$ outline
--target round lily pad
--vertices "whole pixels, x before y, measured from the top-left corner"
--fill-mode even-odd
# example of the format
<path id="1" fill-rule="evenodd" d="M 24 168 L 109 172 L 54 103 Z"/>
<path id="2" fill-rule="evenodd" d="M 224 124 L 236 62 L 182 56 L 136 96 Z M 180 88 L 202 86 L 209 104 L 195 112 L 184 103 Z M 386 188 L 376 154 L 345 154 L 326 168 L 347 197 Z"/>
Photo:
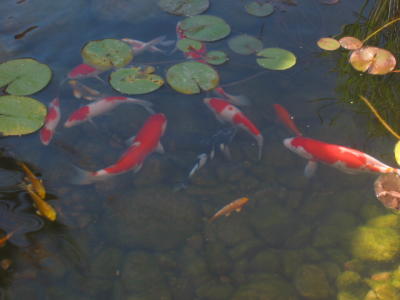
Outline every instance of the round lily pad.
<path id="1" fill-rule="evenodd" d="M 205 58 L 206 62 L 213 65 L 220 65 L 224 63 L 229 59 L 225 52 L 221 51 L 209 51 L 211 52 L 207 52 L 204 58 Z"/>
<path id="2" fill-rule="evenodd" d="M 236 53 L 244 55 L 249 55 L 255 53 L 259 51 L 263 48 L 263 46 L 262 42 L 258 39 L 252 36 L 246 34 L 242 34 L 235 37 L 229 40 L 228 43 L 229 48 Z"/>
<path id="3" fill-rule="evenodd" d="M 362 47 L 363 45 L 362 41 L 354 37 L 348 36 L 340 39 L 339 42 L 342 48 L 349 50 L 356 50 Z"/>
<path id="4" fill-rule="evenodd" d="M 133 58 L 133 52 L 131 47 L 126 43 L 116 39 L 104 39 L 102 40 L 90 41 L 85 45 L 81 51 L 81 54 L 85 63 L 94 67 L 97 69 L 105 71 L 113 67 L 122 67 L 128 64 Z"/>
<path id="5" fill-rule="evenodd" d="M 367 72 L 370 74 L 378 75 L 382 75 L 386 74 L 390 72 L 395 68 L 396 64 L 396 59 L 390 51 L 381 48 L 375 47 L 365 47 L 357 50 L 353 51 L 350 57 L 350 62 L 353 67 L 357 70 L 363 72 Z"/>
<path id="6" fill-rule="evenodd" d="M 185 38 L 185 39 L 178 40 L 177 44 L 177 48 L 184 52 L 186 52 L 194 50 L 199 50 L 202 48 L 203 44 L 204 43 L 194 40 Z"/>
<path id="7" fill-rule="evenodd" d="M 183 20 L 180 24 L 180 28 L 183 32 L 184 35 L 191 39 L 199 41 L 204 41 L 209 42 L 218 40 L 223 38 L 230 34 L 230 26 L 222 19 L 218 17 L 209 15 L 199 15 L 197 16 L 189 17 Z"/>
<path id="8" fill-rule="evenodd" d="M 318 40 L 317 43 L 318 47 L 324 50 L 330 51 L 337 50 L 341 46 L 339 42 L 336 39 L 330 38 L 325 37 Z"/>
<path id="9" fill-rule="evenodd" d="M 110 83 L 113 88 L 118 91 L 122 93 L 132 95 L 149 93 L 160 88 L 164 84 L 164 80 L 159 76 L 145 71 L 147 70 L 142 71 L 141 68 L 134 68 L 128 68 L 120 69 L 116 71 L 111 73 L 110 78 Z"/>
<path id="10" fill-rule="evenodd" d="M 181 93 L 186 94 L 195 94 L 204 91 L 212 90 L 214 88 L 219 85 L 219 76 L 217 72 L 209 65 L 197 62 L 184 62 L 173 66 L 168 69 L 166 77 L 167 81 L 172 88 Z"/>
<path id="11" fill-rule="evenodd" d="M 6 92 L 15 95 L 29 95 L 37 92 L 44 88 L 50 81 L 52 74 L 51 69 L 46 65 L 41 63 L 36 60 L 28 58 L 24 58 L 22 59 L 18 59 L 7 61 L 1 64 L 0 65 L 0 88 L 7 85 Z"/>
<path id="12" fill-rule="evenodd" d="M 291 52 L 287 50 L 279 48 L 266 48 L 256 53 L 257 55 L 263 57 L 256 60 L 259 65 L 267 69 L 276 70 L 285 70 L 290 68 L 296 64 L 296 56 Z"/>
<path id="13" fill-rule="evenodd" d="M 0 134 L 4 136 L 29 134 L 38 130 L 43 126 L 47 112 L 46 106 L 34 99 L 29 97 L 10 95 L 0 96 Z"/>
<path id="14" fill-rule="evenodd" d="M 272 5 L 269 3 L 261 3 L 257 1 L 253 1 L 245 5 L 245 9 L 249 14 L 260 17 L 264 17 L 269 15 L 273 13 L 274 9 L 273 5 Z"/>
<path id="15" fill-rule="evenodd" d="M 192 16 L 200 14 L 209 8 L 209 0 L 160 0 L 158 3 L 161 9 L 171 14 L 176 15 Z"/>

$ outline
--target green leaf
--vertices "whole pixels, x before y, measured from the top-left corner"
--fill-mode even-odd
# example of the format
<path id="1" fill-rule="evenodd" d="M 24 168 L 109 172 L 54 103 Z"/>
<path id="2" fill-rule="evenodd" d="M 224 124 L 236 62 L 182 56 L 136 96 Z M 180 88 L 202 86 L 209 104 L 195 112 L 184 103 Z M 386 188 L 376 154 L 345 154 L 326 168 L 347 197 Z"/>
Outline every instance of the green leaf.
<path id="1" fill-rule="evenodd" d="M 395 159 L 398 165 L 400 165 L 400 139 L 396 144 L 394 149 Z"/>
<path id="2" fill-rule="evenodd" d="M 228 45 L 232 51 L 239 54 L 246 55 L 252 54 L 259 51 L 263 48 L 263 46 L 262 42 L 258 39 L 252 36 L 245 34 L 244 34 L 236 36 L 228 41 Z"/>
<path id="3" fill-rule="evenodd" d="M 251 2 L 245 5 L 245 9 L 249 14 L 260 17 L 264 17 L 269 15 L 273 13 L 274 11 L 274 6 L 268 3 L 262 3 L 255 1 L 253 2 Z"/>
<path id="4" fill-rule="evenodd" d="M 230 26 L 222 19 L 218 17 L 209 15 L 200 15 L 198 16 L 188 17 L 182 21 L 179 25 L 183 32 L 188 38 L 199 41 L 205 41 L 209 42 L 218 40 L 223 38 L 230 34 Z"/>
<path id="5" fill-rule="evenodd" d="M 9 95 L 5 96 L 0 96 L 0 134 L 6 136 L 28 134 L 36 131 L 42 127 L 46 118 L 47 110 L 45 106 L 41 102 L 29 97 Z"/>
<path id="6" fill-rule="evenodd" d="M 202 47 L 202 42 L 197 41 L 190 39 L 186 38 L 184 39 L 178 40 L 177 44 L 177 48 L 184 52 L 186 52 L 194 50 L 200 50 Z"/>
<path id="7" fill-rule="evenodd" d="M 318 47 L 324 50 L 330 51 L 337 50 L 341 46 L 339 42 L 335 39 L 331 38 L 322 38 L 317 41 L 317 43 Z"/>
<path id="8" fill-rule="evenodd" d="M 160 88 L 164 84 L 164 80 L 160 76 L 142 71 L 141 68 L 135 67 L 131 68 L 120 69 L 110 74 L 110 83 L 113 88 L 118 91 L 122 93 L 132 95 L 149 93 Z"/>
<path id="9" fill-rule="evenodd" d="M 102 40 L 90 41 L 85 45 L 81 51 L 81 54 L 85 63 L 94 67 L 97 69 L 104 71 L 114 67 L 122 67 L 128 64 L 133 58 L 133 52 L 130 46 L 124 42 L 116 39 L 104 39 Z"/>
<path id="10" fill-rule="evenodd" d="M 209 0 L 159 0 L 158 4 L 162 10 L 174 15 L 178 15 L 191 16 L 200 14 L 209 8 Z"/>
<path id="11" fill-rule="evenodd" d="M 212 89 L 218 86 L 219 81 L 219 77 L 217 72 L 211 67 L 205 64 L 197 62 L 184 62 L 173 66 L 168 69 L 166 77 L 167 81 L 172 88 L 181 93 L 186 94 L 194 94 L 198 93 L 202 91 L 207 91 Z"/>
<path id="12" fill-rule="evenodd" d="M 207 52 L 204 58 L 205 58 L 206 62 L 213 65 L 219 65 L 224 63 L 229 59 L 226 54 L 225 52 L 221 51 L 209 51 L 211 52 Z"/>
<path id="13" fill-rule="evenodd" d="M 37 92 L 44 88 L 50 81 L 52 74 L 50 68 L 46 65 L 41 63 L 36 60 L 28 58 L 18 59 L 7 61 L 1 64 L 0 65 L 0 88 L 7 85 L 6 92 L 15 95 L 29 95 Z"/>
<path id="14" fill-rule="evenodd" d="M 265 58 L 258 58 L 257 63 L 261 66 L 267 69 L 276 70 L 285 70 L 290 68 L 296 64 L 296 56 L 291 52 L 287 50 L 279 48 L 266 48 L 256 53 L 257 55 Z"/>

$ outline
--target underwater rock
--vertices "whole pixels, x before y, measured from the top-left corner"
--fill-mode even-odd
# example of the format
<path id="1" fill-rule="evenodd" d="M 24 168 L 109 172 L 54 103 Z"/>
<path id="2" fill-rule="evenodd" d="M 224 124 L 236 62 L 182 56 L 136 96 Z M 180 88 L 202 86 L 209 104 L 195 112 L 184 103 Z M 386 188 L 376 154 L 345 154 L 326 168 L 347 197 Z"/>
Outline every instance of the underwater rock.
<path id="1" fill-rule="evenodd" d="M 371 201 L 366 201 L 364 205 L 363 204 L 360 210 L 360 213 L 364 220 L 367 221 L 372 218 L 382 215 L 387 214 L 387 210 L 381 205 L 375 201 Z"/>
<path id="2" fill-rule="evenodd" d="M 236 245 L 232 248 L 229 251 L 229 255 L 230 255 L 232 259 L 236 260 L 245 257 L 247 257 L 258 250 L 264 246 L 264 244 L 261 240 L 254 238 L 250 239 L 242 242 Z"/>
<path id="3" fill-rule="evenodd" d="M 337 295 L 337 300 L 358 300 L 363 299 L 358 296 L 348 292 L 339 292 Z"/>
<path id="4" fill-rule="evenodd" d="M 290 250 L 283 252 L 282 260 L 283 264 L 283 268 L 284 274 L 290 278 L 293 278 L 295 274 L 298 269 L 302 264 L 304 260 L 304 254 L 296 250 Z"/>
<path id="5" fill-rule="evenodd" d="M 330 297 L 333 293 L 326 276 L 325 272 L 319 267 L 315 265 L 307 264 L 303 264 L 297 271 L 294 280 L 295 285 L 297 290 L 304 298 L 309 299 L 324 299 Z"/>
<path id="6" fill-rule="evenodd" d="M 191 248 L 186 247 L 183 249 L 183 253 L 180 257 L 180 265 L 185 278 L 190 278 L 193 284 L 198 285 L 213 279 L 209 269 L 207 263 L 204 256 L 199 254 Z"/>
<path id="7" fill-rule="evenodd" d="M 280 252 L 269 249 L 268 250 L 264 250 L 256 254 L 251 260 L 249 264 L 249 268 L 251 271 L 260 272 L 265 272 L 276 273 L 280 272 L 280 268 L 281 266 L 279 253 Z"/>
<path id="8" fill-rule="evenodd" d="M 132 172 L 133 179 L 134 183 L 137 187 L 156 184 L 161 182 L 169 176 L 169 165 L 167 161 L 162 159 L 160 156 L 149 156 L 146 160 L 142 168 L 139 173 Z"/>
<path id="9" fill-rule="evenodd" d="M 392 273 L 391 284 L 395 287 L 399 289 L 400 289 L 400 267 L 397 267 Z"/>
<path id="10" fill-rule="evenodd" d="M 226 300 L 230 299 L 230 295 L 233 293 L 234 289 L 229 283 L 222 283 L 215 281 L 209 281 L 202 284 L 197 288 L 196 289 L 196 295 L 200 298 L 198 299 Z"/>
<path id="11" fill-rule="evenodd" d="M 368 292 L 365 297 L 364 300 L 400 300 L 400 291 L 394 287 L 389 284 L 382 284 L 384 285 L 380 285 L 373 289 Z"/>
<path id="12" fill-rule="evenodd" d="M 313 231 L 313 228 L 300 222 L 299 222 L 298 226 L 295 227 L 293 232 L 290 236 L 285 242 L 285 248 L 300 248 L 305 246 L 311 244 L 311 239 Z"/>
<path id="13" fill-rule="evenodd" d="M 399 210 L 400 208 L 400 177 L 396 174 L 393 173 L 389 174 L 383 174 L 378 177 L 374 183 L 374 187 L 376 196 L 381 203 L 387 208 Z"/>
<path id="14" fill-rule="evenodd" d="M 208 243 L 205 248 L 206 261 L 210 270 L 214 273 L 220 275 L 225 274 L 229 274 L 233 267 L 232 261 L 227 252 L 227 250 L 222 243 L 215 242 L 213 243 Z"/>
<path id="15" fill-rule="evenodd" d="M 336 280 L 336 285 L 339 290 L 342 290 L 351 288 L 353 286 L 360 284 L 362 281 L 361 277 L 357 272 L 351 271 L 345 271 L 338 276 Z"/>
<path id="16" fill-rule="evenodd" d="M 387 215 L 383 215 L 372 218 L 368 220 L 367 224 L 368 226 L 379 227 L 384 227 L 399 228 L 400 226 L 400 219 L 398 215 L 392 214 L 385 214 Z"/>

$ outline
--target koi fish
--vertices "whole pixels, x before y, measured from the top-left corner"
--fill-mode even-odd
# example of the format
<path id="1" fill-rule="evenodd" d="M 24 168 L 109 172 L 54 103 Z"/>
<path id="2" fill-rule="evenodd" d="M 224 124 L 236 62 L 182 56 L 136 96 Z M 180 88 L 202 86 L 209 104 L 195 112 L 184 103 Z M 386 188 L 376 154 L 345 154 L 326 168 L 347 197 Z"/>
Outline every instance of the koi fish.
<path id="1" fill-rule="evenodd" d="M 237 199 L 228 204 L 214 214 L 209 220 L 211 222 L 215 220 L 217 218 L 223 215 L 228 216 L 234 211 L 239 212 L 240 212 L 242 208 L 249 200 L 247 197 L 244 197 Z"/>
<path id="2" fill-rule="evenodd" d="M 18 161 L 16 161 L 16 162 L 24 172 L 26 175 L 26 180 L 29 181 L 32 186 L 32 188 L 37 195 L 41 198 L 44 199 L 46 196 L 46 191 L 43 184 L 41 179 L 38 179 L 28 167 L 25 163 Z"/>
<path id="3" fill-rule="evenodd" d="M 9 232 L 11 233 L 6 234 L 4 237 L 0 238 L 0 247 L 4 247 L 9 239 L 13 236 L 14 232 Z"/>
<path id="4" fill-rule="evenodd" d="M 67 82 L 70 84 L 73 94 L 75 98 L 80 99 L 82 98 L 89 101 L 97 100 L 100 96 L 100 92 L 85 85 L 81 83 L 76 80 L 71 80 Z"/>
<path id="5" fill-rule="evenodd" d="M 77 79 L 93 77 L 103 82 L 104 82 L 98 75 L 102 73 L 103 71 L 95 68 L 87 64 L 83 63 L 82 63 L 73 68 L 67 75 L 68 79 Z"/>
<path id="6" fill-rule="evenodd" d="M 190 46 L 188 51 L 184 51 L 184 54 L 187 59 L 192 59 L 198 62 L 202 63 L 206 63 L 206 61 L 204 58 L 205 55 L 207 51 L 206 48 L 205 43 L 202 43 L 201 41 L 201 47 L 200 49 L 196 49 Z"/>
<path id="7" fill-rule="evenodd" d="M 38 214 L 46 218 L 51 221 L 55 221 L 57 216 L 56 212 L 53 207 L 49 204 L 35 192 L 31 184 L 27 184 L 29 185 L 25 185 L 25 188 L 31 197 L 34 202 L 36 207 L 38 210 Z"/>
<path id="8" fill-rule="evenodd" d="M 75 179 L 73 183 L 78 184 L 89 184 L 94 182 L 103 180 L 109 177 L 117 175 L 133 170 L 137 173 L 141 168 L 144 161 L 149 154 L 156 151 L 162 153 L 164 152 L 162 145 L 160 143 L 160 139 L 164 134 L 167 124 L 167 120 L 164 114 L 159 113 L 150 116 L 132 141 L 132 143 L 124 154 L 118 159 L 116 163 L 98 171 L 90 172 L 79 169 L 79 176 Z"/>
<path id="9" fill-rule="evenodd" d="M 168 46 L 174 43 L 176 41 L 169 40 L 165 40 L 166 36 L 160 36 L 148 42 L 143 42 L 141 41 L 128 38 L 123 38 L 122 41 L 130 45 L 135 55 L 137 55 L 147 50 L 151 51 L 149 52 L 155 52 L 164 53 L 166 52 L 155 46 L 159 44 L 163 46 Z"/>
<path id="10" fill-rule="evenodd" d="M 41 142 L 45 145 L 48 145 L 52 139 L 54 135 L 56 127 L 57 127 L 61 117 L 60 104 L 59 100 L 56 96 L 50 103 L 48 107 L 48 111 L 46 117 L 44 125 L 41 129 L 39 133 Z"/>
<path id="11" fill-rule="evenodd" d="M 214 113 L 217 119 L 222 122 L 228 122 L 235 126 L 243 129 L 254 137 L 257 143 L 259 150 L 258 159 L 261 159 L 262 154 L 263 138 L 262 134 L 256 126 L 236 107 L 227 101 L 223 99 L 217 98 L 205 98 L 204 102 Z"/>
<path id="12" fill-rule="evenodd" d="M 132 103 L 142 105 L 150 114 L 155 112 L 151 109 L 152 103 L 148 101 L 139 99 L 121 96 L 108 96 L 100 99 L 90 104 L 84 106 L 78 109 L 71 114 L 63 126 L 68 128 L 79 124 L 89 120 L 113 109 L 120 104 L 125 103 Z"/>
<path id="13" fill-rule="evenodd" d="M 293 118 L 289 113 L 282 105 L 278 104 L 273 104 L 274 108 L 279 119 L 283 124 L 297 136 L 302 136 L 302 134 L 295 124 L 293 120 Z"/>
<path id="14" fill-rule="evenodd" d="M 324 142 L 309 138 L 298 136 L 299 137 L 288 138 L 283 141 L 284 145 L 290 150 L 307 159 L 308 161 L 304 172 L 306 177 L 310 177 L 314 174 L 317 167 L 317 161 L 334 167 L 347 173 L 352 174 L 360 172 L 394 173 L 400 175 L 400 169 L 393 168 L 381 162 L 369 155 L 355 149 L 333 144 L 329 144 Z"/>
<path id="15" fill-rule="evenodd" d="M 219 96 L 224 98 L 228 100 L 230 102 L 235 105 L 242 106 L 246 106 L 250 104 L 250 102 L 248 98 L 246 96 L 242 95 L 232 95 L 228 93 L 221 87 L 215 87 L 213 91 Z"/>

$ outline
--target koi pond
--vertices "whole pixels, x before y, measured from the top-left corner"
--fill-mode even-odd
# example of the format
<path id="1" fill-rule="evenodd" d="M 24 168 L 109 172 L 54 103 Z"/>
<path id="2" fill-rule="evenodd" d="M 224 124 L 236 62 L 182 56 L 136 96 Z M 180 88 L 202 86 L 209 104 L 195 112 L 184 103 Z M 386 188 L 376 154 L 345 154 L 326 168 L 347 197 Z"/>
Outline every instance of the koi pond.
<path id="1" fill-rule="evenodd" d="M 227 300 L 353 300 L 400 300 L 400 185 L 398 181 L 400 153 L 396 144 L 400 138 L 400 76 L 396 61 L 400 56 L 400 6 L 397 0 L 275 0 L 265 1 L 237 0 L 96 0 L 91 1 L 3 0 L 0 6 L 0 130 L 2 134 L 0 148 L 0 299 L 32 299 Z"/>

